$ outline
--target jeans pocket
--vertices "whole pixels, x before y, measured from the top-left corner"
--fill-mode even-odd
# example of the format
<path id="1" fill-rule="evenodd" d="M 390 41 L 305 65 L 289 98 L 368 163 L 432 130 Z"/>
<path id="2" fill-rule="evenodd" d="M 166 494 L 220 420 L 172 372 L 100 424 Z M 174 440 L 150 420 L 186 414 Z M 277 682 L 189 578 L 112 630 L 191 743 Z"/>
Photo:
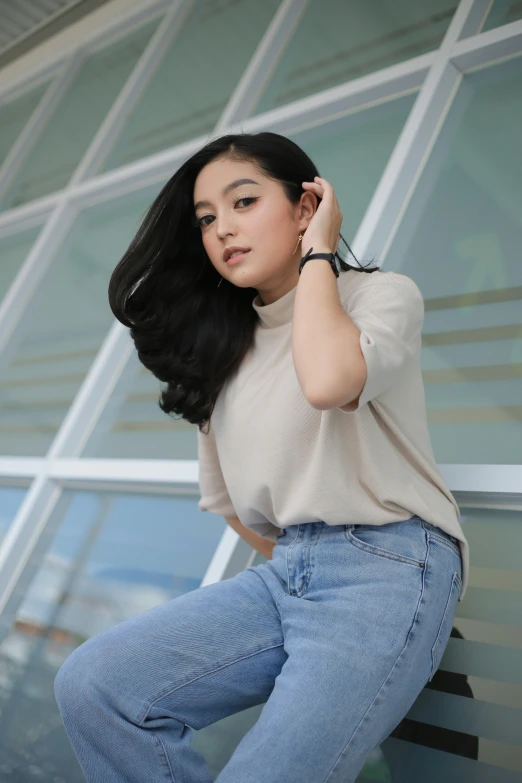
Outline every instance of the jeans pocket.
<path id="1" fill-rule="evenodd" d="M 348 542 L 355 547 L 367 553 L 378 557 L 411 565 L 421 569 L 425 567 L 424 555 L 425 551 L 425 539 L 420 523 L 417 530 L 423 535 L 412 536 L 410 520 L 406 520 L 407 527 L 400 527 L 402 523 L 391 523 L 383 525 L 345 525 L 345 536 Z"/>
<path id="2" fill-rule="evenodd" d="M 431 681 L 440 665 L 443 654 L 450 638 L 456 607 L 461 590 L 462 582 L 460 572 L 454 571 L 451 586 L 443 615 L 436 639 L 432 647 L 431 654 L 431 669 L 429 679 Z"/>

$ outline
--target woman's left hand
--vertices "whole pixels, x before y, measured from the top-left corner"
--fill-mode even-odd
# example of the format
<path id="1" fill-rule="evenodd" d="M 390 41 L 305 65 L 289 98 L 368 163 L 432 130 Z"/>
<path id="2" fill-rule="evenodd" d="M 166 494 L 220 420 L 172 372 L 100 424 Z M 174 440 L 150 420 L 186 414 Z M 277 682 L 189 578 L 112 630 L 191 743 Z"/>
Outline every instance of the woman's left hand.
<path id="1" fill-rule="evenodd" d="M 339 239 L 339 233 L 343 216 L 332 186 L 326 179 L 316 176 L 313 182 L 302 182 L 303 188 L 316 194 L 321 200 L 317 209 L 304 233 L 302 241 L 302 257 L 313 247 L 313 252 L 336 252 Z"/>

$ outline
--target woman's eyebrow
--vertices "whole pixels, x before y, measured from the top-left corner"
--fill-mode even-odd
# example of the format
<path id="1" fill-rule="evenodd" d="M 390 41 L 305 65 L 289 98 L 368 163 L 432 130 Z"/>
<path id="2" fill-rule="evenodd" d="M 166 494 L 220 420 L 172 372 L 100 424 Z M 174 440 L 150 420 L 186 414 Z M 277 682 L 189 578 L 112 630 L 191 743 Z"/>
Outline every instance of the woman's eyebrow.
<path id="1" fill-rule="evenodd" d="M 223 196 L 232 190 L 244 184 L 254 184 L 258 185 L 261 184 L 249 178 L 242 178 L 233 181 L 224 187 L 222 191 Z M 206 206 L 210 206 L 210 202 L 203 200 L 196 202 L 194 209 L 195 211 L 200 207 Z"/>

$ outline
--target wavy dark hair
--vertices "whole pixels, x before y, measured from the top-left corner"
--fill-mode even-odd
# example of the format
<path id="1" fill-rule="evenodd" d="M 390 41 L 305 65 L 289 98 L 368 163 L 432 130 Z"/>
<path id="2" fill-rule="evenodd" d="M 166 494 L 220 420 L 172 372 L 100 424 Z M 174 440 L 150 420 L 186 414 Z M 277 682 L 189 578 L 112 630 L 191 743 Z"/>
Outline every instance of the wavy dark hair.
<path id="1" fill-rule="evenodd" d="M 250 162 L 264 175 L 280 182 L 289 201 L 297 205 L 303 192 L 302 183 L 320 175 L 314 163 L 298 145 L 284 136 L 271 132 L 224 135 L 208 143 L 181 165 L 160 191 L 147 211 L 136 234 L 112 273 L 108 290 L 109 303 L 114 316 L 129 329 L 141 363 L 168 386 L 162 390 L 158 403 L 163 413 L 180 416 L 201 429 L 210 420 L 217 398 L 225 382 L 239 367 L 252 343 L 259 317 L 251 304 L 258 291 L 253 287 L 239 288 L 226 279 L 217 291 L 220 275 L 211 262 L 204 248 L 200 229 L 194 221 L 193 191 L 196 178 L 205 165 L 218 158 Z M 336 253 L 343 271 L 351 269 L 369 274 L 379 267 L 351 266 Z M 351 256 L 359 263 L 341 234 Z"/>

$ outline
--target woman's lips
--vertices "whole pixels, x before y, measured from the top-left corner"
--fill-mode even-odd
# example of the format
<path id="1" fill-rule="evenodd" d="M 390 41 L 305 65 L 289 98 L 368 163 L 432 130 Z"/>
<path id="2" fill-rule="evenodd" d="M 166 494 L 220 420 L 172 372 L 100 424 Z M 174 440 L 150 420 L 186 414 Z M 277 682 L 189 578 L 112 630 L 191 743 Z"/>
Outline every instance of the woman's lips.
<path id="1" fill-rule="evenodd" d="M 227 264 L 231 265 L 240 261 L 246 257 L 246 255 L 250 252 L 249 250 L 242 253 L 231 257 L 227 260 Z"/>

